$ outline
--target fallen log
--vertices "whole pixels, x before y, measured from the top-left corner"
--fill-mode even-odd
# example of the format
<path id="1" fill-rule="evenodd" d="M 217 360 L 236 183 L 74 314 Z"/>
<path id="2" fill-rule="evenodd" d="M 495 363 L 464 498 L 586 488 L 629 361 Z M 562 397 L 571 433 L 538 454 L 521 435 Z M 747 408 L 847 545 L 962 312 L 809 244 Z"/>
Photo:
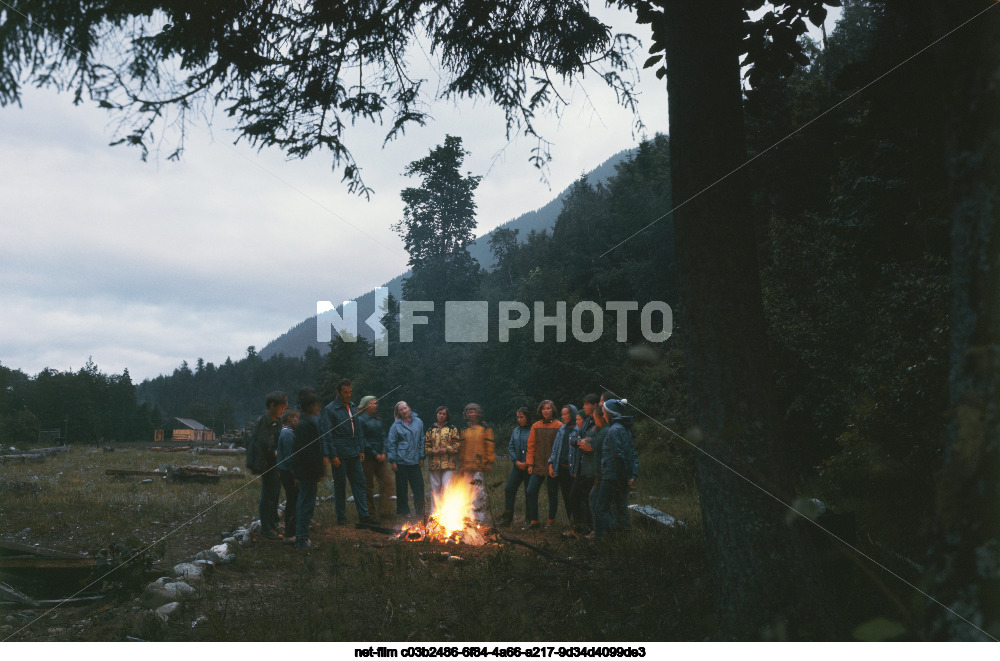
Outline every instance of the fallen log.
<path id="1" fill-rule="evenodd" d="M 39 453 L 46 455 L 69 451 L 69 446 L 55 446 L 46 448 L 31 449 L 25 450 L 25 452 L 35 454 Z"/>
<path id="2" fill-rule="evenodd" d="M 21 555 L 17 556 L 0 556 L 0 570 L 27 569 L 31 570 L 38 569 L 65 569 L 74 570 L 95 568 L 97 564 L 97 558 L 79 556 L 71 558 L 61 557 L 50 557 L 34 555 Z"/>
<path id="3" fill-rule="evenodd" d="M 0 463 L 21 462 L 25 462 L 29 461 L 34 462 L 42 462 L 46 459 L 46 454 L 28 453 L 27 454 L 9 455 L 0 455 Z"/>
<path id="4" fill-rule="evenodd" d="M 167 471 L 168 479 L 172 481 L 187 482 L 214 483 L 219 481 L 221 477 L 216 468 L 211 466 L 184 465 L 186 466 L 170 466 Z"/>
<path id="5" fill-rule="evenodd" d="M 136 470 L 114 469 L 107 469 L 105 472 L 106 475 L 113 476 L 129 477 L 130 476 L 163 476 L 167 474 L 166 472 L 155 470 Z"/>
<path id="6" fill-rule="evenodd" d="M 230 456 L 235 456 L 245 454 L 245 449 L 241 448 L 228 449 L 226 448 L 206 448 L 198 451 L 199 454 L 209 455 Z"/>
<path id="7" fill-rule="evenodd" d="M 5 608 L 21 608 L 25 605 L 30 605 L 35 608 L 42 607 L 46 607 L 53 608 L 67 606 L 76 606 L 96 603 L 105 599 L 106 595 L 95 595 L 62 599 L 45 599 L 34 601 L 30 604 L 23 604 L 8 601 L 0 602 L 0 607 Z"/>
<path id="8" fill-rule="evenodd" d="M 495 534 L 501 539 L 505 541 L 523 546 L 540 554 L 549 559 L 581 569 L 591 569 L 590 565 L 569 559 L 560 557 L 540 547 L 531 544 L 521 539 L 506 535 L 498 531 L 494 530 Z"/>
<path id="9" fill-rule="evenodd" d="M 26 606 L 36 608 L 40 606 L 39 602 L 32 599 L 24 594 L 4 583 L 0 583 L 0 596 L 17 606 Z"/>
<path id="10" fill-rule="evenodd" d="M 149 448 L 151 451 L 162 452 L 173 452 L 190 451 L 192 446 L 169 447 L 154 446 Z"/>
<path id="11" fill-rule="evenodd" d="M 70 559 L 83 557 L 81 555 L 35 546 L 31 546 L 8 540 L 0 540 L 0 557 L 7 556 L 33 555 L 57 558 L 65 558 Z"/>
<path id="12" fill-rule="evenodd" d="M 685 525 L 682 521 L 651 506 L 634 504 L 627 507 L 641 517 L 636 522 L 645 523 L 650 523 L 655 522 L 667 527 L 671 527 L 678 524 Z"/>

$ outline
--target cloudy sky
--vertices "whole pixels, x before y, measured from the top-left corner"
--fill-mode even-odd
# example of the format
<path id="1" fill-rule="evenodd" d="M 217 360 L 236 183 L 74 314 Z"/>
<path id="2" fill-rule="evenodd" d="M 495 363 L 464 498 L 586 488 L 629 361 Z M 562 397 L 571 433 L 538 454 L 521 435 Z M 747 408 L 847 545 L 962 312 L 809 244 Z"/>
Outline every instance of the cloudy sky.
<path id="1" fill-rule="evenodd" d="M 348 194 L 325 153 L 290 162 L 277 150 L 257 152 L 243 144 L 235 145 L 223 119 L 191 125 L 182 162 L 165 161 L 173 142 L 144 163 L 133 149 L 108 146 L 114 132 L 114 118 L 90 105 L 73 106 L 69 94 L 29 90 L 21 107 L 0 108 L 0 197 L 3 201 L 0 242 L 0 364 L 34 374 L 44 368 L 78 370 L 90 357 L 104 372 L 119 373 L 127 367 L 135 381 L 170 372 L 184 360 L 193 364 L 198 357 L 217 363 L 242 357 L 250 344 L 259 348 L 315 312 L 317 300 L 343 301 L 385 282 L 406 269 L 407 254 L 389 226 L 401 216 L 400 189 L 416 183 L 399 175 L 404 167 L 452 134 L 462 137 L 469 152 L 466 169 L 485 176 L 477 192 L 480 234 L 546 202 L 584 172 L 645 136 L 667 131 L 665 83 L 646 70 L 640 73 L 640 115 L 647 129 L 635 134 L 635 119 L 594 76 L 570 91 L 571 106 L 541 122 L 542 134 L 554 143 L 548 186 L 528 161 L 532 139 L 506 140 L 502 114 L 485 102 L 432 105 L 434 121 L 381 149 L 382 130 L 359 125 L 347 140 L 375 194 L 370 202 Z M 617 27 L 648 41 L 646 26 L 634 26 L 627 15 L 611 19 Z"/>
<path id="2" fill-rule="evenodd" d="M 135 381 L 170 372 L 184 360 L 221 362 L 242 357 L 248 345 L 262 346 L 314 312 L 317 300 L 343 301 L 391 279 L 406 268 L 407 254 L 389 226 L 401 216 L 400 189 L 416 183 L 399 175 L 405 166 L 451 134 L 461 136 L 472 155 L 465 162 L 471 173 L 485 175 L 477 194 L 480 233 L 545 203 L 585 171 L 637 141 L 633 119 L 596 78 L 573 90 L 571 107 L 543 122 L 544 135 L 555 143 L 548 187 L 527 160 L 534 141 L 522 139 L 507 143 L 502 114 L 484 102 L 432 105 L 434 121 L 381 149 L 383 131 L 359 125 L 348 140 L 375 194 L 369 202 L 348 194 L 325 153 L 290 162 L 278 151 L 257 152 L 243 144 L 235 145 L 223 119 L 190 127 L 182 162 L 165 161 L 171 142 L 144 164 L 133 149 L 108 146 L 114 131 L 113 117 L 90 105 L 73 106 L 71 95 L 32 90 L 24 95 L 22 107 L 0 108 L 0 197 L 3 201 L 0 229 L 0 363 L 34 374 L 44 368 L 78 370 L 90 356 L 104 372 L 119 373 L 127 367 Z M 648 71 L 643 72 L 642 116 L 650 133 L 667 130 L 665 85 Z"/>

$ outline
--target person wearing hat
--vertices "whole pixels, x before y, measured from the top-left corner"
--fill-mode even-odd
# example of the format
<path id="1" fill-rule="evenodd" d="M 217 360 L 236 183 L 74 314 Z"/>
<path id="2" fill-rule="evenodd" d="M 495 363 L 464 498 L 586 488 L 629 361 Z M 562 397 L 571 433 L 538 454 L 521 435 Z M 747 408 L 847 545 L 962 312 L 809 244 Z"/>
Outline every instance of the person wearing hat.
<path id="1" fill-rule="evenodd" d="M 601 448 L 600 471 L 600 483 L 596 494 L 594 512 L 595 533 L 598 538 L 605 536 L 609 531 L 626 527 L 628 523 L 627 500 L 628 489 L 634 486 L 638 473 L 638 461 L 631 432 L 632 417 L 625 415 L 626 399 L 608 399 L 603 403 L 607 425 L 607 432 Z"/>
<path id="2" fill-rule="evenodd" d="M 358 406 L 358 422 L 364 437 L 364 458 L 362 465 L 365 482 L 366 503 L 369 515 L 382 520 L 391 518 L 394 513 L 392 498 L 395 494 L 395 479 L 389 469 L 385 445 L 385 433 L 381 420 L 377 417 L 378 401 L 376 397 L 369 395 L 361 399 Z M 379 507 L 376 514 L 374 498 L 376 480 L 378 481 Z"/>

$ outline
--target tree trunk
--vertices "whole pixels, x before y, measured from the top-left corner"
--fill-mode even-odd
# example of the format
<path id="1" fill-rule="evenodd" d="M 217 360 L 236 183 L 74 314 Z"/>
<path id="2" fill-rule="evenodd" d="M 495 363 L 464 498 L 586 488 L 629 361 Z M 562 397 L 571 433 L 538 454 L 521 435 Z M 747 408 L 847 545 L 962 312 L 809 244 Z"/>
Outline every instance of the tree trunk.
<path id="1" fill-rule="evenodd" d="M 943 42 L 943 62 L 955 87 L 944 91 L 952 101 L 947 136 L 948 171 L 952 206 L 952 250 L 953 302 L 951 314 L 950 443 L 938 486 L 938 543 L 928 579 L 935 598 L 945 606 L 929 604 L 928 614 L 933 637 L 951 640 L 985 640 L 1000 638 L 1000 37 L 1000 7 L 989 10 Z M 955 27 L 992 4 L 987 0 L 965 0 L 950 4 L 942 29 Z"/>
<path id="2" fill-rule="evenodd" d="M 673 199 L 678 208 L 674 221 L 680 295 L 679 315 L 687 371 L 691 376 L 688 402 L 703 439 L 700 447 L 713 458 L 698 454 L 697 479 L 710 564 L 714 567 L 721 639 L 828 638 L 831 628 L 818 603 L 824 593 L 819 568 L 812 559 L 802 525 L 789 526 L 784 520 L 788 509 L 761 489 L 788 503 L 791 491 L 774 403 L 774 379 L 768 363 L 755 234 L 747 180 L 741 171 L 729 175 L 746 160 L 739 60 L 742 12 L 740 0 L 703 1 L 671 0 L 666 3 L 666 49 Z M 701 192 L 724 176 L 723 182 Z M 731 467 L 739 476 L 713 460 Z"/>

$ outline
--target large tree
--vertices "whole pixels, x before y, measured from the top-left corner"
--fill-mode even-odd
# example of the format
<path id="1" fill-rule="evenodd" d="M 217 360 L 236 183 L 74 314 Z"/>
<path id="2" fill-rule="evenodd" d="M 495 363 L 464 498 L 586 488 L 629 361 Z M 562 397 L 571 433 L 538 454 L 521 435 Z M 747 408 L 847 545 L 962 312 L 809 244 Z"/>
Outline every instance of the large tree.
<path id="1" fill-rule="evenodd" d="M 939 546 L 934 550 L 929 583 L 938 603 L 929 608 L 933 636 L 945 639 L 987 640 L 1000 638 L 1000 39 L 1000 8 L 991 0 L 963 0 L 949 4 L 932 27 L 938 37 L 957 31 L 934 61 L 940 81 L 948 83 L 947 161 L 952 209 L 952 248 L 951 371 L 949 381 L 951 407 L 950 444 L 938 491 Z"/>
<path id="2" fill-rule="evenodd" d="M 404 203 L 403 218 L 392 226 L 403 238 L 413 274 L 403 284 L 404 300 L 430 300 L 440 305 L 446 300 L 467 300 L 473 295 L 478 284 L 479 264 L 467 251 L 474 240 L 474 231 L 477 223 L 474 193 L 482 178 L 460 170 L 468 152 L 463 149 L 461 137 L 447 135 L 443 144 L 436 147 L 425 157 L 410 163 L 404 171 L 405 176 L 420 178 L 420 186 L 405 188 L 400 194 Z"/>

